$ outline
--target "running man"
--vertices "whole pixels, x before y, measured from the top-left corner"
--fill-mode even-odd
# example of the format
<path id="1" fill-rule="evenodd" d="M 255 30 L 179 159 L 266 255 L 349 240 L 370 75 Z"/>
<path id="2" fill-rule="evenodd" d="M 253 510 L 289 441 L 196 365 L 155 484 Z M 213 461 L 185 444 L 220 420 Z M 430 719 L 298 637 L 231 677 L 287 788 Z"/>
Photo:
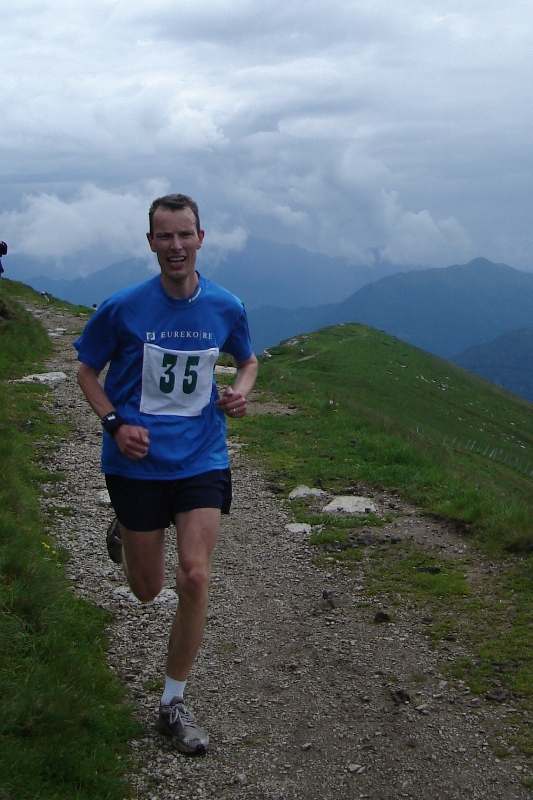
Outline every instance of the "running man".
<path id="1" fill-rule="evenodd" d="M 153 600 L 164 586 L 164 528 L 176 524 L 178 559 L 176 582 L 179 603 L 170 632 L 164 689 L 159 709 L 158 727 L 183 754 L 205 754 L 209 736 L 196 722 L 183 700 L 185 686 L 203 638 L 207 609 L 211 559 L 218 535 L 221 513 L 228 514 L 231 501 L 231 479 L 226 441 L 225 415 L 237 418 L 246 415 L 247 399 L 257 375 L 257 360 L 252 350 L 245 311 L 240 299 L 196 272 L 196 257 L 204 238 L 196 202 L 185 195 L 174 194 L 156 199 L 150 206 L 148 242 L 159 263 L 160 274 L 144 283 L 116 293 L 97 308 L 75 345 L 80 363 L 77 382 L 103 425 L 102 469 L 118 522 L 110 524 L 107 540 L 110 557 L 122 564 L 133 594 L 144 603 Z M 218 395 L 212 374 L 220 351 L 232 354 L 238 368 L 233 384 Z M 108 363 L 109 367 L 103 388 L 98 376 Z"/>

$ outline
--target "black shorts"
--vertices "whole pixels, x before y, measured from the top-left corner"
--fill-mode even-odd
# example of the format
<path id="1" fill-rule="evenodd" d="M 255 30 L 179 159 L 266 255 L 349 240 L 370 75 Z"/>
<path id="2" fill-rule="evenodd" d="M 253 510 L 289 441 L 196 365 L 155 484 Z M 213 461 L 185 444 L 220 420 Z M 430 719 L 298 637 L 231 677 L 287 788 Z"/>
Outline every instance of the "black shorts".
<path id="1" fill-rule="evenodd" d="M 168 527 L 175 520 L 176 514 L 199 508 L 219 508 L 223 514 L 229 514 L 232 498 L 231 470 L 227 469 L 210 471 L 182 479 L 168 480 L 147 480 L 133 479 L 110 474 L 105 475 L 106 484 L 116 516 L 123 526 L 134 531 L 150 531 Z"/>

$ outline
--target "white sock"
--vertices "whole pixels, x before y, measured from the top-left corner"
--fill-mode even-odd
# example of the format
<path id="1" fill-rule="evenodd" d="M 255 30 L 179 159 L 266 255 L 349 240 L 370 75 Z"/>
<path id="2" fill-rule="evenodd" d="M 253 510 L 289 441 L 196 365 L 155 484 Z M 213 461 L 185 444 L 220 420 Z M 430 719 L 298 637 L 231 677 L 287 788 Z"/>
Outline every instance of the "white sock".
<path id="1" fill-rule="evenodd" d="M 165 679 L 165 684 L 163 694 L 161 700 L 161 704 L 168 705 L 174 697 L 182 698 L 185 690 L 186 681 L 180 681 L 173 679 L 167 675 Z"/>

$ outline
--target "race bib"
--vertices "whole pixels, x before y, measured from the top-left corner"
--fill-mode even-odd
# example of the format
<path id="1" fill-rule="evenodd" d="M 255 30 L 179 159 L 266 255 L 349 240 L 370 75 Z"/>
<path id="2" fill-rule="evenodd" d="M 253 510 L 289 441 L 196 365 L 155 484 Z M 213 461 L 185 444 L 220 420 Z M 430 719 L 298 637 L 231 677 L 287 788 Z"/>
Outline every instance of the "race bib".
<path id="1" fill-rule="evenodd" d="M 188 417 L 199 416 L 210 400 L 214 367 L 219 355 L 219 348 L 212 348 L 204 350 L 184 351 L 166 349 L 153 344 L 145 343 L 144 347 L 140 411 L 149 414 L 174 415 Z"/>

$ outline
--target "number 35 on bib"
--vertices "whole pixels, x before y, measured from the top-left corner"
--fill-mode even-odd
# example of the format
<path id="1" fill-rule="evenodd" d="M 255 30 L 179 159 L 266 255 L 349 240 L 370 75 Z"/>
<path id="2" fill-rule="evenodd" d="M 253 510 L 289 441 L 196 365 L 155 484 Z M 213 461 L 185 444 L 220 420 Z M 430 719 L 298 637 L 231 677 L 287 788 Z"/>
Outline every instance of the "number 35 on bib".
<path id="1" fill-rule="evenodd" d="M 202 350 L 186 351 L 165 349 L 145 342 L 144 346 L 140 411 L 148 414 L 184 416 L 188 417 L 199 416 L 210 401 L 214 367 L 219 355 L 219 348 L 213 348 Z"/>

